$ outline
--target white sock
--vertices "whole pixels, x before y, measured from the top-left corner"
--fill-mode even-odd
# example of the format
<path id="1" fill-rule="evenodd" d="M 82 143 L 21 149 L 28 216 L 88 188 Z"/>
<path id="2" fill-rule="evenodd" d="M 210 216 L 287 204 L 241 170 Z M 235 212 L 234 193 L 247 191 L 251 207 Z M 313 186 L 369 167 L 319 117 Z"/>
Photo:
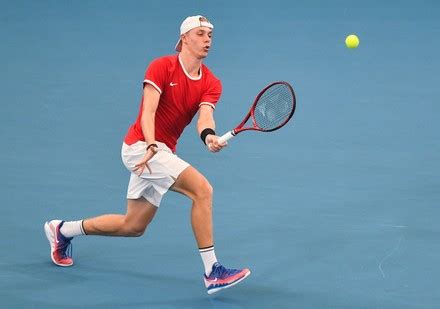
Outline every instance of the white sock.
<path id="1" fill-rule="evenodd" d="M 60 230 L 61 234 L 66 237 L 68 237 L 68 238 L 86 234 L 83 229 L 83 228 L 82 224 L 83 220 L 78 220 L 80 221 L 68 221 L 64 222 Z"/>
<path id="2" fill-rule="evenodd" d="M 204 265 L 205 271 L 206 276 L 209 276 L 212 270 L 212 268 L 213 264 L 217 262 L 217 260 L 214 249 L 214 246 L 210 246 L 210 247 L 203 248 L 199 248 L 199 251 Z"/>

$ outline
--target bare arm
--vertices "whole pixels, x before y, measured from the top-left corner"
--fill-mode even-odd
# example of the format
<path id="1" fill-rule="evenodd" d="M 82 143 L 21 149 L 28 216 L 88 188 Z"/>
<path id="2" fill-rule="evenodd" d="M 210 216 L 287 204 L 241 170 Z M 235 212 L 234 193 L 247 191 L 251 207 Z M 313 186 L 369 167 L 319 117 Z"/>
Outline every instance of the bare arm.
<path id="1" fill-rule="evenodd" d="M 159 103 L 160 93 L 151 85 L 147 83 L 144 88 L 143 93 L 143 108 L 141 120 L 141 126 L 145 141 L 147 145 L 155 143 L 155 114 Z"/>
<path id="2" fill-rule="evenodd" d="M 202 131 L 206 128 L 210 128 L 214 130 L 215 130 L 215 123 L 213 115 L 213 111 L 214 111 L 212 107 L 207 105 L 201 105 L 199 109 L 199 117 L 197 122 L 197 126 L 198 134 L 200 135 Z"/>
<path id="3" fill-rule="evenodd" d="M 197 125 L 198 134 L 200 135 L 204 129 L 209 128 L 215 130 L 215 122 L 213 114 L 214 109 L 208 105 L 202 105 L 199 109 L 199 116 L 198 120 Z M 217 152 L 227 145 L 226 142 L 222 144 L 218 143 L 218 136 L 211 134 L 206 136 L 205 141 L 209 151 L 213 152 Z"/>
<path id="4" fill-rule="evenodd" d="M 158 148 L 154 146 L 148 147 L 150 145 L 155 143 L 155 115 L 159 102 L 160 94 L 151 84 L 146 84 L 144 88 L 143 95 L 142 115 L 141 120 L 141 126 L 143 134 L 148 148 L 142 160 L 137 163 L 133 171 L 138 173 L 139 175 L 142 174 L 146 166 L 151 175 L 152 172 L 147 162 L 158 152 Z"/>

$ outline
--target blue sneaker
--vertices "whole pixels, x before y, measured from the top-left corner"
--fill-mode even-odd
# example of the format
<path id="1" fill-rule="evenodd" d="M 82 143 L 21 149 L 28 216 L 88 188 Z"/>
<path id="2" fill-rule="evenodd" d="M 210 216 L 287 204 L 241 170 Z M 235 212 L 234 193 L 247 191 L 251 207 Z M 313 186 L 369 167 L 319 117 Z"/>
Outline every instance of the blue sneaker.
<path id="1" fill-rule="evenodd" d="M 54 263 L 59 266 L 64 266 L 64 267 L 73 265 L 73 261 L 71 251 L 71 240 L 74 238 L 69 238 L 65 237 L 61 234 L 60 229 L 65 221 L 57 220 L 51 220 L 53 221 L 46 222 L 44 226 L 45 233 L 50 245 L 51 253 L 51 258 Z"/>
<path id="2" fill-rule="evenodd" d="M 244 269 L 228 269 L 223 266 L 218 262 L 213 265 L 211 273 L 209 276 L 204 275 L 204 280 L 207 291 L 208 294 L 212 294 L 222 289 L 228 288 L 238 283 L 243 280 L 251 274 L 250 270 L 246 268 Z"/>

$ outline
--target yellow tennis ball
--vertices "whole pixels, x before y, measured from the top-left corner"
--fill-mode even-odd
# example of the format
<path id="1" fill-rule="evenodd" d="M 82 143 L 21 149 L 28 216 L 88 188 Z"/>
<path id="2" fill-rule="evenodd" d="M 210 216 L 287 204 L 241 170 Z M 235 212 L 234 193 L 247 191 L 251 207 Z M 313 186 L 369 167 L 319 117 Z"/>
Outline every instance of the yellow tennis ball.
<path id="1" fill-rule="evenodd" d="M 358 47 L 359 43 L 359 39 L 356 35 L 352 34 L 346 37 L 345 42 L 346 46 L 351 49 L 356 48 Z"/>

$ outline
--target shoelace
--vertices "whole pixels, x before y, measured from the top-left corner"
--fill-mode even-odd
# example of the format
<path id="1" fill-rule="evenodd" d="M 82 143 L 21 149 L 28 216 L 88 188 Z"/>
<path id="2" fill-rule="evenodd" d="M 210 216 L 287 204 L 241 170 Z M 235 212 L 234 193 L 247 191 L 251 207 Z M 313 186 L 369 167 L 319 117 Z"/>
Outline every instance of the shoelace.
<path id="1" fill-rule="evenodd" d="M 213 276 L 217 278 L 222 278 L 222 280 L 225 276 L 234 274 L 237 271 L 234 269 L 228 269 L 223 266 L 223 265 L 219 265 L 221 266 L 215 268 L 213 272 L 210 276 L 210 277 Z"/>

